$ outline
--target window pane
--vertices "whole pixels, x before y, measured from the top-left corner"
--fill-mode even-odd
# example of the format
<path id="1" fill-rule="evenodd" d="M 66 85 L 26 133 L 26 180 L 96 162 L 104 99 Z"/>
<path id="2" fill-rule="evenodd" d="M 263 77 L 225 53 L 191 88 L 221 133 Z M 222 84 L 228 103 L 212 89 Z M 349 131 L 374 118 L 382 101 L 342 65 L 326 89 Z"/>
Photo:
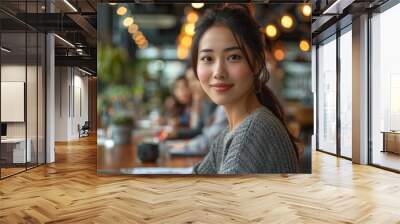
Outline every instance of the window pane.
<path id="1" fill-rule="evenodd" d="M 398 21 L 400 21 L 400 3 L 392 8 L 380 14 L 374 15 L 371 20 L 372 24 L 372 78 L 371 82 L 372 92 L 371 106 L 372 124 L 372 163 L 387 167 L 394 169 L 400 170 L 400 134 L 400 112 L 399 108 L 400 84 L 400 64 L 398 60 L 398 52 L 400 52 L 400 45 L 397 43 L 400 38 L 400 32 L 393 28 L 398 26 Z M 385 135 L 383 132 L 387 132 Z"/>
<path id="2" fill-rule="evenodd" d="M 351 30 L 340 37 L 340 65 L 341 70 L 340 75 L 340 109 L 341 131 L 341 155 L 351 158 L 352 156 L 352 34 Z"/>
<path id="3" fill-rule="evenodd" d="M 318 102 L 318 120 L 319 124 L 318 137 L 318 145 L 319 149 L 332 153 L 336 153 L 336 41 L 332 39 L 332 41 L 320 46 L 318 50 Z"/>

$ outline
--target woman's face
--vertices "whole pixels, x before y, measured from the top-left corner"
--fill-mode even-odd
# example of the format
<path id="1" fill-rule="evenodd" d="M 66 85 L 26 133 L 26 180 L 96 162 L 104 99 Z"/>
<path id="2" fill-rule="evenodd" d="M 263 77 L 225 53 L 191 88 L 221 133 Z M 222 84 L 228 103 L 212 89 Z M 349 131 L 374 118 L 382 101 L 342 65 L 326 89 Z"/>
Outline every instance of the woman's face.
<path id="1" fill-rule="evenodd" d="M 234 103 L 247 98 L 253 87 L 253 73 L 250 68 L 231 31 L 226 26 L 213 26 L 205 32 L 200 40 L 199 45 L 197 68 L 198 77 L 202 87 L 210 98 L 218 105 L 226 105 Z"/>
<path id="2" fill-rule="evenodd" d="M 180 103 L 185 105 L 190 103 L 191 97 L 191 92 L 189 88 L 188 84 L 186 80 L 178 80 L 175 85 L 174 94 L 179 102 Z"/>

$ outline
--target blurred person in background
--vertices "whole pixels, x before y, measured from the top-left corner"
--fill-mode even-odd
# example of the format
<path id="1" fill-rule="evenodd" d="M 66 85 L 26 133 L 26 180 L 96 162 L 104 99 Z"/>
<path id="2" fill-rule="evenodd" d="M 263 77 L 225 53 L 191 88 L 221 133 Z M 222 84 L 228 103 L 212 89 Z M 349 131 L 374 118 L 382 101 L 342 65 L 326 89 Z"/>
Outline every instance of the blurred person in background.
<path id="1" fill-rule="evenodd" d="M 191 104 L 189 109 L 190 113 L 190 120 L 188 128 L 182 127 L 176 128 L 171 131 L 167 133 L 167 139 L 189 139 L 197 136 L 202 133 L 203 127 L 211 122 L 210 118 L 214 111 L 216 106 L 207 96 L 204 91 L 201 87 L 199 82 L 195 76 L 193 71 L 190 67 L 185 74 L 185 78 L 188 82 L 188 85 L 191 92 Z"/>
<path id="2" fill-rule="evenodd" d="M 173 95 L 167 100 L 165 105 L 169 111 L 171 116 L 168 123 L 175 129 L 186 128 L 190 127 L 190 109 L 192 101 L 192 93 L 190 89 L 188 80 L 184 76 L 180 76 L 175 80 L 172 91 Z"/>
<path id="3" fill-rule="evenodd" d="M 173 144 L 169 144 L 169 152 L 172 154 L 180 154 L 205 155 L 208 151 L 212 142 L 226 127 L 228 123 L 225 114 L 223 106 L 217 106 L 216 108 L 209 118 L 209 124 L 203 127 L 200 134 L 190 140 L 191 141 L 177 143 Z"/>

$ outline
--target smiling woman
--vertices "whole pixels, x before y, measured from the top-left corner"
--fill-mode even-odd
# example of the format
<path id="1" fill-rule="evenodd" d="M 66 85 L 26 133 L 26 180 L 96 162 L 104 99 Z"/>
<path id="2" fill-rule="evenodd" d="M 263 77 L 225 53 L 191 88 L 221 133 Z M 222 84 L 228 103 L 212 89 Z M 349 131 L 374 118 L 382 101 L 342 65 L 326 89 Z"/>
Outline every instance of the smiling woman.
<path id="1" fill-rule="evenodd" d="M 266 85 L 269 78 L 265 60 L 265 35 L 260 31 L 260 27 L 254 18 L 254 10 L 248 5 L 231 4 L 210 11 L 200 19 L 196 26 L 192 49 L 192 63 L 195 73 L 200 81 L 202 87 L 210 98 L 216 103 L 223 106 L 230 125 L 219 135 L 211 147 L 209 152 L 202 162 L 196 165 L 193 170 L 196 174 L 235 174 L 258 173 L 298 173 L 298 161 L 301 154 L 296 140 L 289 132 L 285 123 L 283 110 L 276 98 Z"/>

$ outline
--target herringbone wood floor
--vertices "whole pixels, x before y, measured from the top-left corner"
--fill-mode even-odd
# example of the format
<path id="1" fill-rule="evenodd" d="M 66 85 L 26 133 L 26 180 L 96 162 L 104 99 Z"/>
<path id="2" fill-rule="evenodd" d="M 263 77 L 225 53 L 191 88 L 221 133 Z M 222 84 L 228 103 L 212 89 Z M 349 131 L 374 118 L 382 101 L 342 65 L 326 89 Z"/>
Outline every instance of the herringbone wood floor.
<path id="1" fill-rule="evenodd" d="M 173 223 L 381 223 L 400 223 L 400 175 L 368 166 L 351 165 L 351 162 L 318 152 L 313 152 L 313 175 L 295 175 L 287 177 L 275 175 L 211 178 L 193 177 L 178 178 L 174 177 L 156 177 L 111 176 L 101 177 L 96 175 L 96 143 L 94 137 L 67 144 L 58 144 L 56 150 L 56 163 L 40 167 L 7 179 L 0 181 L 0 223 Z"/>

